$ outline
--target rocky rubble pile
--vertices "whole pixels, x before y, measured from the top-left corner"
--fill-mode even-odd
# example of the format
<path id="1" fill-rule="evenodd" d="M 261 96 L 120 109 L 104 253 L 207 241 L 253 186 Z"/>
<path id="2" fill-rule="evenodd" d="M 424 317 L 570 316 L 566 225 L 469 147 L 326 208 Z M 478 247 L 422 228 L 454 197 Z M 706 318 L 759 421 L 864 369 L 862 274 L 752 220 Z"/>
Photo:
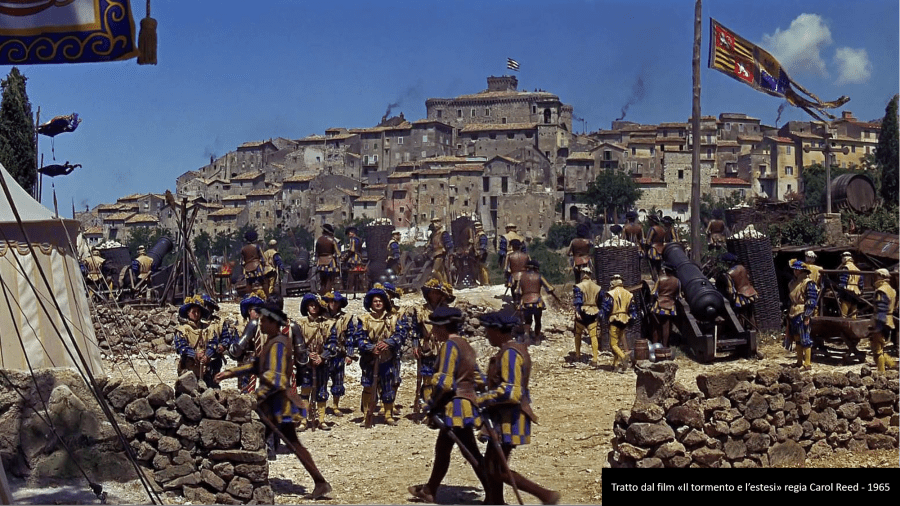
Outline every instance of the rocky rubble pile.
<path id="1" fill-rule="evenodd" d="M 151 471 L 147 473 L 157 492 L 171 491 L 194 503 L 205 504 L 239 504 L 250 503 L 273 504 L 274 494 L 268 482 L 268 465 L 264 440 L 265 426 L 253 416 L 254 401 L 251 396 L 241 394 L 236 390 L 221 390 L 207 389 L 189 372 L 179 378 L 174 389 L 165 383 L 150 387 L 145 385 L 112 380 L 104 388 L 104 393 L 113 409 L 122 414 L 132 428 L 131 447 L 138 461 Z"/>
<path id="2" fill-rule="evenodd" d="M 92 318 L 99 346 L 107 359 L 113 361 L 126 359 L 129 355 L 141 354 L 156 358 L 152 355 L 167 355 L 173 352 L 172 344 L 176 327 L 178 323 L 177 308 L 173 306 L 147 309 L 138 309 L 132 306 L 126 305 L 119 308 L 98 306 L 93 312 Z"/>
<path id="3" fill-rule="evenodd" d="M 662 467 L 707 467 L 730 468 L 801 466 L 807 458 L 825 457 L 837 452 L 854 452 L 871 449 L 893 449 L 898 447 L 898 376 L 896 372 L 878 373 L 865 366 L 858 373 L 806 373 L 790 367 L 771 367 L 755 372 L 743 370 L 698 375 L 696 382 L 700 392 L 690 390 L 674 381 L 677 364 L 639 362 L 636 399 L 632 408 L 617 411 L 614 425 L 613 450 L 607 455 L 611 467 L 657 468 Z"/>

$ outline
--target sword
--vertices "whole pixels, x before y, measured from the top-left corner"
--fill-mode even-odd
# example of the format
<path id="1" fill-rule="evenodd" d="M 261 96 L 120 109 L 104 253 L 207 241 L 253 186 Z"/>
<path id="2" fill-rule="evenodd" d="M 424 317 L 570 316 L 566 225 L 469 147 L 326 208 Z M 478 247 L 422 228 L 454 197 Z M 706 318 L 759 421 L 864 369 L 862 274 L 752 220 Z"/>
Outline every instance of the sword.
<path id="1" fill-rule="evenodd" d="M 509 483 L 512 487 L 518 501 L 520 505 L 524 504 L 519 492 L 514 475 L 509 467 L 506 455 L 503 451 L 500 441 L 492 420 L 489 416 L 482 415 L 482 420 L 491 441 L 491 445 L 496 451 L 500 459 L 504 472 L 509 479 Z"/>
<path id="2" fill-rule="evenodd" d="M 487 484 L 487 480 L 484 476 L 483 462 L 474 456 L 462 442 L 453 430 L 447 426 L 443 419 L 437 414 L 432 414 L 430 418 L 433 424 L 439 428 L 439 430 L 447 434 L 455 444 L 459 447 L 460 451 L 464 457 L 473 467 L 476 473 L 483 482 Z"/>

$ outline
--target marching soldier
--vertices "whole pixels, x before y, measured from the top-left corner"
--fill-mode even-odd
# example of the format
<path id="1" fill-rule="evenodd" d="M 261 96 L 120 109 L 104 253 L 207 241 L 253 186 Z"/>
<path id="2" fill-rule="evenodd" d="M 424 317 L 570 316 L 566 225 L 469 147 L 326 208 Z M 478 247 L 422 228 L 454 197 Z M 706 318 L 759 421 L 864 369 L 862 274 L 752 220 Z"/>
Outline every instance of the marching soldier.
<path id="1" fill-rule="evenodd" d="M 843 270 L 848 271 L 840 275 L 838 285 L 844 292 L 840 298 L 840 309 L 842 317 L 856 319 L 857 315 L 857 303 L 853 297 L 854 295 L 858 297 L 862 291 L 863 283 L 862 276 L 858 273 L 859 269 L 855 266 L 851 252 L 843 252 L 841 264 L 838 270 Z"/>
<path id="2" fill-rule="evenodd" d="M 346 365 L 351 363 L 355 355 L 355 345 L 356 325 L 354 316 L 343 311 L 350 301 L 338 291 L 332 290 L 324 295 L 323 298 L 327 306 L 331 328 L 328 339 L 325 344 L 325 352 L 328 357 L 328 376 L 331 380 L 332 385 L 330 391 L 333 398 L 332 414 L 336 417 L 344 416 L 340 409 L 340 398 L 345 395 L 344 377 Z"/>
<path id="3" fill-rule="evenodd" d="M 488 238 L 486 233 L 484 232 L 482 223 L 476 220 L 474 224 L 475 235 L 472 246 L 472 254 L 476 261 L 476 268 L 478 275 L 478 281 L 481 286 L 486 286 L 490 284 L 488 270 L 486 265 L 488 254 Z"/>
<path id="4" fill-rule="evenodd" d="M 713 218 L 709 222 L 705 231 L 710 249 L 715 249 L 724 248 L 726 244 L 727 227 L 723 219 L 723 214 L 722 210 L 717 208 L 712 211 Z"/>
<path id="5" fill-rule="evenodd" d="M 273 293 L 280 272 L 287 270 L 277 249 L 277 241 L 273 239 L 268 242 L 269 248 L 263 252 L 264 264 L 264 291 L 266 296 Z"/>
<path id="6" fill-rule="evenodd" d="M 241 250 L 241 255 L 244 274 L 249 288 L 253 289 L 254 285 L 264 286 L 263 279 L 264 270 L 266 266 L 263 251 L 257 243 L 258 236 L 256 230 L 248 230 L 245 234 L 245 244 Z"/>
<path id="7" fill-rule="evenodd" d="M 626 327 L 631 321 L 639 318 L 637 308 L 632 293 L 624 288 L 621 275 L 615 274 L 611 277 L 610 290 L 605 293 L 603 298 L 602 313 L 607 316 L 609 325 L 610 346 L 614 355 L 612 366 L 617 372 L 624 373 L 627 368 L 626 356 L 619 344 L 626 344 Z"/>
<path id="8" fill-rule="evenodd" d="M 428 322 L 432 327 L 436 342 L 441 343 L 434 391 L 426 404 L 431 427 L 439 429 L 435 450 L 435 456 L 430 477 L 427 483 L 408 487 L 409 493 L 418 499 L 433 503 L 441 483 L 449 467 L 453 444 L 459 445 L 462 453 L 467 457 L 486 492 L 493 489 L 487 481 L 483 468 L 483 458 L 473 431 L 480 428 L 482 423 L 477 408 L 476 384 L 484 384 L 484 378 L 477 365 L 475 352 L 467 340 L 459 334 L 463 319 L 461 309 L 441 306 L 430 315 Z"/>
<path id="9" fill-rule="evenodd" d="M 590 254 L 593 244 L 590 239 L 590 228 L 586 223 L 582 223 L 577 226 L 576 233 L 577 237 L 571 241 L 567 254 L 570 258 L 570 266 L 572 267 L 575 277 L 577 283 L 581 277 L 579 271 L 585 266 L 593 273 L 593 262 Z"/>
<path id="10" fill-rule="evenodd" d="M 206 308 L 201 295 L 195 295 L 185 299 L 183 304 L 179 309 L 179 317 L 185 321 L 176 328 L 172 345 L 179 356 L 177 371 L 179 378 L 185 371 L 191 371 L 199 381 L 207 382 L 207 386 L 212 386 L 214 378 L 206 373 L 211 359 L 215 354 L 215 348 L 214 343 L 209 342 L 203 325 L 201 321 L 209 316 L 209 312 Z"/>
<path id="11" fill-rule="evenodd" d="M 485 327 L 488 340 L 492 346 L 499 348 L 498 352 L 490 359 L 487 377 L 487 391 L 477 397 L 477 405 L 483 420 L 489 422 L 489 436 L 496 439 L 500 446 L 486 449 L 484 460 L 485 472 L 489 488 L 485 490 L 485 504 L 505 504 L 503 496 L 503 482 L 510 483 L 514 480 L 516 487 L 535 496 L 544 504 L 557 504 L 560 499 L 560 493 L 545 488 L 513 471 L 507 474 L 509 457 L 513 448 L 530 443 L 532 421 L 538 420 L 531 408 L 529 381 L 531 373 L 531 359 L 527 347 L 511 340 L 513 328 L 518 325 L 518 319 L 513 315 L 494 311 L 480 317 L 481 324 Z"/>
<path id="12" fill-rule="evenodd" d="M 527 269 L 522 275 L 517 288 L 519 295 L 518 309 L 522 312 L 524 323 L 527 328 L 533 343 L 539 343 L 542 337 L 541 331 L 542 327 L 541 322 L 542 312 L 546 307 L 541 296 L 542 288 L 555 297 L 554 289 L 541 274 L 539 270 L 540 264 L 535 260 L 529 260 L 526 265 Z M 531 328 L 533 318 L 534 327 L 533 334 Z"/>
<path id="13" fill-rule="evenodd" d="M 530 259 L 529 255 L 522 250 L 523 243 L 517 239 L 513 239 L 510 243 L 512 250 L 505 258 L 504 270 L 507 280 L 507 286 L 511 291 L 515 303 L 518 303 L 518 286 L 521 278 L 527 267 L 527 263 Z"/>
<path id="14" fill-rule="evenodd" d="M 396 367 L 393 357 L 401 351 L 402 342 L 397 332 L 398 313 L 392 312 L 390 298 L 383 288 L 373 288 L 364 296 L 363 305 L 367 313 L 361 316 L 357 328 L 357 349 L 360 354 L 361 382 L 363 389 L 361 400 L 361 409 L 366 420 L 363 425 L 370 426 L 371 417 L 379 397 L 384 405 L 384 423 L 392 426 L 398 424 L 394 418 L 394 405 L 396 394 L 394 387 L 397 383 L 395 378 L 400 372 Z"/>
<path id="15" fill-rule="evenodd" d="M 727 285 L 727 291 L 737 312 L 737 315 L 742 317 L 748 322 L 755 324 L 752 306 L 757 299 L 758 294 L 751 283 L 748 271 L 743 265 L 739 263 L 737 256 L 732 253 L 728 252 L 721 257 L 730 267 L 726 274 L 725 278 Z"/>
<path id="16" fill-rule="evenodd" d="M 508 251 L 511 247 L 511 241 L 516 240 L 520 241 L 522 253 L 527 253 L 527 247 L 525 244 L 525 238 L 517 233 L 517 226 L 513 223 L 508 223 L 505 228 L 506 232 L 505 234 L 500 236 L 498 247 L 498 266 L 505 266 L 505 261 Z"/>
<path id="17" fill-rule="evenodd" d="M 600 309 L 603 293 L 602 287 L 593 281 L 593 272 L 589 267 L 584 266 L 575 272 L 580 274 L 580 280 L 573 288 L 574 293 L 573 302 L 575 309 L 575 323 L 574 327 L 575 339 L 575 360 L 579 362 L 581 355 L 582 334 L 587 331 L 590 339 L 592 352 L 591 367 L 598 367 L 599 337 L 598 323 L 601 316 Z"/>
<path id="18" fill-rule="evenodd" d="M 334 235 L 334 227 L 330 224 L 322 224 L 322 235 L 320 235 L 315 244 L 315 251 L 317 259 L 317 270 L 319 277 L 319 294 L 323 295 L 333 289 L 335 281 L 340 274 L 340 268 L 338 264 L 338 260 L 340 253 L 338 245 Z"/>
<path id="19" fill-rule="evenodd" d="M 400 245 L 401 233 L 394 229 L 391 233 L 391 239 L 388 245 L 387 263 L 386 268 L 390 270 L 398 276 L 402 275 L 402 267 L 400 263 L 401 253 Z"/>
<path id="20" fill-rule="evenodd" d="M 660 274 L 656 281 L 652 290 L 653 304 L 650 311 L 653 315 L 653 334 L 652 339 L 653 343 L 662 343 L 662 347 L 668 347 L 668 342 L 672 320 L 676 314 L 675 300 L 681 297 L 681 283 L 675 275 L 675 270 L 670 264 L 664 263 Z"/>
<path id="21" fill-rule="evenodd" d="M 432 326 L 429 322 L 429 317 L 438 307 L 449 306 L 455 299 L 452 286 L 447 283 L 442 283 L 435 278 L 431 278 L 421 288 L 424 303 L 418 305 L 406 312 L 400 320 L 398 327 L 401 341 L 405 343 L 411 343 L 417 362 L 417 390 L 414 402 L 427 401 L 431 396 L 434 382 L 433 377 L 437 368 L 437 360 L 439 344 L 435 340 Z"/>
<path id="22" fill-rule="evenodd" d="M 321 297 L 313 293 L 308 293 L 301 299 L 300 308 L 301 317 L 298 322 L 309 358 L 309 362 L 301 369 L 301 383 L 300 396 L 308 405 L 307 413 L 301 413 L 300 430 L 305 430 L 308 426 L 312 427 L 313 423 L 308 421 L 314 411 L 316 415 L 315 426 L 320 429 L 331 430 L 325 423 L 325 412 L 328 396 L 327 384 L 328 376 L 328 370 L 325 343 L 329 336 L 331 329 L 331 323 L 326 317 L 325 312 L 327 308 L 326 304 Z"/>
<path id="23" fill-rule="evenodd" d="M 792 345 L 796 344 L 797 367 L 801 367 L 807 370 L 811 370 L 811 349 L 813 342 L 810 336 L 810 320 L 815 311 L 819 294 L 817 286 L 809 276 L 809 268 L 802 262 L 798 260 L 792 264 L 794 279 L 789 283 L 788 288 L 790 305 L 788 314 L 789 320 L 788 330 L 784 344 L 786 349 L 790 350 Z"/>
<path id="24" fill-rule="evenodd" d="M 399 305 L 401 295 L 394 285 L 390 282 L 378 283 L 373 284 L 373 288 L 380 288 L 387 294 L 390 299 L 391 306 L 388 311 L 395 315 L 397 323 L 396 328 L 401 347 L 401 353 L 393 353 L 394 369 L 399 372 L 394 376 L 394 391 L 399 393 L 399 388 L 402 382 L 401 365 L 402 367 L 402 355 L 408 344 L 407 335 L 402 332 L 401 325 L 409 311 L 414 311 L 414 308 L 404 308 Z M 400 411 L 395 402 L 394 417 L 400 416 Z"/>
<path id="25" fill-rule="evenodd" d="M 257 408 L 259 413 L 267 418 L 266 436 L 274 433 L 271 427 L 275 427 L 285 436 L 301 463 L 314 481 L 315 487 L 308 497 L 312 499 L 318 499 L 327 495 L 333 489 L 318 469 L 307 449 L 300 442 L 295 427 L 300 417 L 300 410 L 289 389 L 292 377 L 293 363 L 305 361 L 305 356 L 295 357 L 289 337 L 280 333 L 281 328 L 288 324 L 288 319 L 284 312 L 272 305 L 267 305 L 260 308 L 261 315 L 260 326 L 267 339 L 267 344 L 258 358 L 252 362 L 220 373 L 215 378 L 218 382 L 231 377 L 253 374 L 259 377 L 259 387 L 256 391 Z"/>
<path id="26" fill-rule="evenodd" d="M 428 248 L 430 251 L 433 263 L 432 277 L 436 277 L 442 282 L 450 282 L 450 278 L 449 267 L 447 263 L 446 258 L 452 250 L 454 246 L 451 234 L 443 228 L 441 218 L 434 218 L 432 221 L 432 232 L 428 241 Z"/>
<path id="27" fill-rule="evenodd" d="M 878 370 L 882 372 L 887 368 L 893 369 L 897 367 L 897 363 L 884 350 L 885 345 L 890 339 L 890 334 L 896 330 L 893 314 L 897 306 L 897 293 L 889 284 L 890 273 L 882 268 L 875 271 L 875 312 L 873 329 L 869 337 L 874 360 Z"/>

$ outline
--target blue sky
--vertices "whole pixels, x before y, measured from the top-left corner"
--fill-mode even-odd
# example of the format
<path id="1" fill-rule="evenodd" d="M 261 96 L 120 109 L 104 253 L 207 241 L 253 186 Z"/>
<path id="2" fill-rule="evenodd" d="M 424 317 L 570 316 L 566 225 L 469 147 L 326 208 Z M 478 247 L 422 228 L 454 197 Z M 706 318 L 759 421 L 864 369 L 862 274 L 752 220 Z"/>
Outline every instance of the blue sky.
<path id="1" fill-rule="evenodd" d="M 76 132 L 55 137 L 56 163 L 81 163 L 72 175 L 44 180 L 44 204 L 52 208 L 51 185 L 55 185 L 61 211 L 68 216 L 73 202 L 79 210 L 134 193 L 174 189 L 175 178 L 246 142 L 274 137 L 299 138 L 333 127 L 374 127 L 392 102 L 410 119 L 424 118 L 426 98 L 455 96 L 484 90 L 487 76 L 505 74 L 507 56 L 520 61 L 519 89 L 544 88 L 574 107 L 575 131 L 607 129 L 630 101 L 625 119 L 641 123 L 686 121 L 690 115 L 694 2 L 689 0 L 595 0 L 311 1 L 153 0 L 152 13 L 159 23 L 159 65 L 139 66 L 133 61 L 98 64 L 22 66 L 34 111 L 40 106 L 42 120 L 76 111 L 84 119 Z M 743 112 L 774 126 L 780 102 L 707 67 L 709 16 L 773 53 L 796 81 L 826 101 L 846 94 L 852 100 L 843 108 L 863 120 L 882 118 L 887 101 L 898 92 L 898 3 L 894 0 L 737 1 L 709 0 L 703 1 L 702 113 Z M 809 119 L 802 111 L 789 107 L 778 122 Z M 44 164 L 52 163 L 50 138 L 40 137 Z M 136 22 L 144 15 L 144 1 L 134 7 Z"/>

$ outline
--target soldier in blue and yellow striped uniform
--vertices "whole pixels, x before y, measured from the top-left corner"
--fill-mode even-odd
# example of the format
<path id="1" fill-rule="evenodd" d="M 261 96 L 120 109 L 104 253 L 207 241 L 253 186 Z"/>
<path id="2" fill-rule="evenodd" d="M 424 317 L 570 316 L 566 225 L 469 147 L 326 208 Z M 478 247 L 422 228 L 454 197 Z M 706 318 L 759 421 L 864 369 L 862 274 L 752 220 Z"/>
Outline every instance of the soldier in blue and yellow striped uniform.
<path id="1" fill-rule="evenodd" d="M 401 294 L 393 284 L 389 282 L 378 282 L 373 285 L 373 288 L 380 288 L 387 294 L 391 302 L 390 312 L 396 315 L 396 319 L 397 323 L 395 328 L 400 342 L 401 352 L 393 354 L 394 367 L 397 373 L 394 377 L 394 384 L 395 398 L 399 393 L 399 388 L 402 382 L 401 360 L 402 356 L 408 348 L 410 342 L 401 331 L 401 325 L 408 311 L 412 310 L 412 308 L 404 308 L 399 306 L 399 302 Z M 394 417 L 400 416 L 400 411 L 395 402 L 394 409 Z"/>
<path id="2" fill-rule="evenodd" d="M 405 312 L 398 322 L 398 333 L 402 343 L 410 343 L 417 361 L 417 376 L 422 375 L 421 391 L 417 392 L 414 402 L 425 401 L 430 398 L 433 387 L 433 379 L 437 365 L 439 345 L 434 339 L 432 333 L 432 326 L 428 321 L 430 314 L 440 306 L 447 306 L 455 300 L 452 286 L 448 283 L 443 283 L 435 278 L 431 278 L 421 287 L 424 303 L 418 305 Z"/>
<path id="3" fill-rule="evenodd" d="M 478 407 L 483 418 L 488 416 L 496 430 L 507 463 L 513 447 L 531 443 L 531 423 L 537 419 L 532 410 L 528 385 L 531 372 L 531 359 L 526 345 L 512 342 L 512 329 L 520 323 L 513 313 L 494 312 L 483 315 L 480 319 L 491 345 L 499 348 L 499 352 L 490 359 L 487 378 L 487 390 L 478 397 Z M 485 504 L 503 504 L 503 481 L 509 482 L 509 478 L 505 475 L 498 451 L 488 448 L 485 455 L 484 465 L 490 488 L 486 490 Z M 537 497 L 544 504 L 557 504 L 560 498 L 559 493 L 541 486 L 513 471 L 516 487 Z"/>
<path id="4" fill-rule="evenodd" d="M 485 379 L 477 365 L 475 352 L 465 338 L 459 334 L 463 319 L 461 309 L 440 306 L 430 316 L 428 322 L 432 326 L 434 338 L 441 344 L 433 394 L 426 404 L 426 412 L 442 420 L 444 427 L 440 429 L 435 447 L 435 457 L 430 478 L 426 484 L 407 487 L 409 492 L 417 498 L 434 503 L 434 497 L 449 467 L 454 440 L 449 434 L 450 430 L 474 457 L 478 465 L 472 467 L 487 492 L 489 486 L 483 471 L 483 459 L 473 431 L 481 427 L 481 420 L 477 405 L 476 385 L 484 385 Z"/>
<path id="5" fill-rule="evenodd" d="M 328 399 L 327 382 L 328 378 L 327 353 L 324 347 L 331 330 L 331 323 L 326 317 L 327 304 L 318 294 L 308 293 L 301 299 L 300 308 L 301 317 L 297 322 L 301 330 L 304 342 L 310 358 L 309 363 L 299 371 L 301 378 L 300 397 L 308 402 L 309 410 L 316 412 L 317 428 L 324 430 L 331 430 L 328 426 L 324 424 L 326 403 Z M 298 429 L 305 430 L 309 424 L 310 413 L 304 413 Z"/>
<path id="6" fill-rule="evenodd" d="M 473 255 L 476 261 L 476 271 L 478 274 L 478 283 L 482 286 L 486 286 L 490 284 L 489 275 L 486 265 L 488 254 L 488 238 L 480 221 L 475 221 L 474 224 Z"/>
<path id="7" fill-rule="evenodd" d="M 841 264 L 839 270 L 847 271 L 840 275 L 838 284 L 847 294 L 840 297 L 840 309 L 842 317 L 856 319 L 857 315 L 857 302 L 853 299 L 853 295 L 859 296 L 863 288 L 863 279 L 853 261 L 851 252 L 843 252 Z"/>
<path id="8" fill-rule="evenodd" d="M 234 341 L 239 337 L 232 322 L 224 320 L 215 313 L 220 309 L 218 304 L 207 294 L 202 295 L 203 302 L 209 314 L 202 322 L 207 341 L 213 349 L 213 353 L 210 357 L 205 373 L 207 377 L 203 378 L 209 386 L 213 388 L 219 387 L 214 378 L 217 373 L 221 371 L 226 359 L 225 354 Z"/>
<path id="9" fill-rule="evenodd" d="M 293 347 L 288 337 L 281 333 L 282 326 L 288 325 L 289 321 L 285 313 L 272 304 L 267 304 L 259 308 L 261 315 L 259 324 L 262 332 L 267 338 L 261 353 L 254 361 L 219 373 L 215 379 L 220 382 L 231 377 L 254 374 L 258 377 L 258 384 L 255 395 L 259 412 L 269 420 L 287 438 L 299 459 L 316 484 L 309 498 L 317 499 L 325 496 L 333 489 L 318 469 L 308 451 L 301 445 L 294 425 L 300 418 L 300 410 L 287 391 L 291 384 L 293 365 L 295 361 Z M 266 431 L 267 439 L 272 432 L 268 425 Z"/>
<path id="10" fill-rule="evenodd" d="M 174 335 L 173 346 L 179 357 L 177 372 L 179 376 L 188 370 L 192 371 L 197 379 L 207 382 L 209 387 L 214 383 L 213 376 L 208 375 L 207 371 L 211 358 L 216 354 L 215 343 L 210 341 L 205 327 L 201 320 L 208 317 L 209 313 L 200 294 L 185 299 L 177 314 L 185 321 L 177 327 Z"/>
<path id="11" fill-rule="evenodd" d="M 887 368 L 897 368 L 897 363 L 884 352 L 884 345 L 889 341 L 891 332 L 895 332 L 895 325 L 893 314 L 897 306 L 896 290 L 889 283 L 890 273 L 882 268 L 875 271 L 875 303 L 874 328 L 870 336 L 870 342 L 874 360 L 878 370 L 883 372 Z"/>
<path id="12" fill-rule="evenodd" d="M 345 395 L 344 375 L 346 366 L 351 363 L 356 352 L 356 322 L 354 316 L 343 311 L 350 301 L 338 291 L 332 290 L 322 297 L 328 307 L 328 319 L 331 325 L 329 335 L 324 345 L 327 361 L 328 377 L 332 383 L 330 391 L 333 398 L 332 415 L 341 418 L 343 414 L 340 410 L 340 398 Z"/>
<path id="13" fill-rule="evenodd" d="M 371 403 L 377 403 L 378 397 L 384 405 L 384 422 L 389 425 L 397 425 L 393 415 L 394 411 L 396 377 L 400 372 L 393 357 L 401 352 L 402 339 L 397 331 L 398 314 L 391 310 L 392 306 L 389 296 L 383 288 L 373 288 L 364 296 L 363 305 L 367 313 L 359 317 L 356 335 L 356 347 L 360 354 L 361 382 L 363 389 L 361 400 L 361 409 L 364 415 L 367 414 Z M 378 391 L 375 391 L 375 377 L 377 373 Z"/>
<path id="14" fill-rule="evenodd" d="M 791 264 L 795 278 L 788 284 L 789 299 L 790 303 L 788 315 L 789 323 L 785 341 L 785 348 L 790 351 L 792 344 L 796 343 L 797 367 L 802 367 L 807 370 L 811 369 L 811 348 L 813 344 L 810 334 L 810 320 L 815 311 L 819 294 L 816 283 L 809 277 L 810 271 L 806 264 L 798 260 Z"/>
<path id="15" fill-rule="evenodd" d="M 394 229 L 391 233 L 391 239 L 388 244 L 387 249 L 387 253 L 386 268 L 389 269 L 399 277 L 402 273 L 402 267 L 400 263 L 401 253 L 400 243 L 401 233 Z"/>
<path id="16" fill-rule="evenodd" d="M 610 346 L 614 355 L 612 366 L 617 372 L 624 373 L 627 367 L 626 356 L 620 345 L 625 342 L 627 325 L 633 320 L 639 319 L 638 309 L 632 293 L 624 287 L 621 275 L 615 274 L 611 277 L 610 290 L 603 295 L 602 312 L 608 319 L 609 326 Z"/>

